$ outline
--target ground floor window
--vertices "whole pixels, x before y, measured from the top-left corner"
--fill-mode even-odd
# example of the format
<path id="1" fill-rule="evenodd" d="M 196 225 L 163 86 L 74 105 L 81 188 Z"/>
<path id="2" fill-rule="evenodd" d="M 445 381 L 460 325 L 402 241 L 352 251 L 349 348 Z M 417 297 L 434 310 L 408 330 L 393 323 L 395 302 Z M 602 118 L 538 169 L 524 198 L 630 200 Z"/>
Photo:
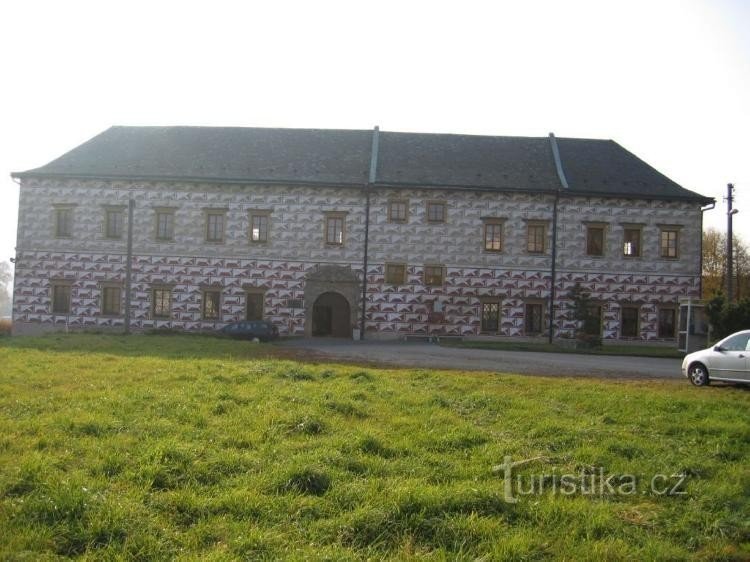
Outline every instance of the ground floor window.
<path id="1" fill-rule="evenodd" d="M 246 300 L 246 320 L 263 320 L 263 313 L 264 295 L 261 293 L 247 293 Z"/>
<path id="2" fill-rule="evenodd" d="M 152 314 L 153 318 L 170 318 L 171 314 L 171 296 L 172 294 L 171 289 L 162 288 L 152 289 Z"/>
<path id="3" fill-rule="evenodd" d="M 493 303 L 482 303 L 481 328 L 483 332 L 497 332 L 499 329 L 499 325 L 500 305 L 497 301 Z"/>
<path id="4" fill-rule="evenodd" d="M 102 290 L 102 314 L 112 316 L 121 314 L 121 289 L 118 287 L 104 287 Z"/>
<path id="5" fill-rule="evenodd" d="M 658 337 L 663 338 L 675 338 L 676 316 L 676 312 L 674 308 L 663 308 L 659 309 L 658 318 Z"/>
<path id="6" fill-rule="evenodd" d="M 583 326 L 583 332 L 588 335 L 600 336 L 602 332 L 602 306 L 598 305 L 593 305 L 589 307 L 589 314 Z"/>
<path id="7" fill-rule="evenodd" d="M 543 328 L 542 326 L 543 322 L 543 305 L 540 303 L 527 303 L 525 306 L 525 311 L 524 330 L 527 335 L 532 335 L 541 333 Z"/>
<path id="8" fill-rule="evenodd" d="M 221 292 L 218 290 L 208 290 L 203 292 L 202 313 L 203 320 L 217 320 L 220 316 L 220 302 Z"/>
<path id="9" fill-rule="evenodd" d="M 71 286 L 68 284 L 52 284 L 52 314 L 69 314 L 71 310 Z"/>
<path id="10" fill-rule="evenodd" d="M 621 337 L 638 337 L 639 333 L 639 311 L 638 307 L 626 306 L 621 308 L 621 316 L 620 320 L 621 324 Z"/>

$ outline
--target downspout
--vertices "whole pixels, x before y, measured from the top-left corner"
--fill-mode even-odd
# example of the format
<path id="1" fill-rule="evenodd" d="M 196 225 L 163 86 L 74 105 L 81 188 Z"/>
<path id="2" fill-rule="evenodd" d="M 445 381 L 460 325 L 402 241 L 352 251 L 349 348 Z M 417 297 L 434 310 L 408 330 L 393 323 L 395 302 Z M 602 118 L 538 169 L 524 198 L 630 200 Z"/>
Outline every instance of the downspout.
<path id="1" fill-rule="evenodd" d="M 560 196 L 560 187 L 568 190 L 569 186 L 563 168 L 556 139 L 553 133 L 549 133 L 549 139 L 558 177 L 560 184 L 556 189 L 553 207 L 552 237 L 551 260 L 551 278 L 550 293 L 548 341 L 551 345 L 553 341 L 554 333 L 556 287 L 557 237 L 558 213 L 558 208 Z"/>
<path id="2" fill-rule="evenodd" d="M 370 212 L 370 187 L 376 182 L 376 178 L 379 143 L 379 127 L 375 126 L 373 130 L 370 167 L 368 180 L 364 187 L 365 195 L 366 199 L 365 204 L 365 230 L 363 256 L 363 274 L 360 321 L 360 340 L 365 340 L 365 322 L 366 310 L 367 288 L 368 257 Z"/>
<path id="3" fill-rule="evenodd" d="M 130 197 L 128 207 L 128 222 L 126 275 L 125 286 L 125 303 L 124 334 L 130 334 L 131 314 L 131 296 L 132 274 L 133 234 L 133 227 L 135 204 L 135 200 Z"/>

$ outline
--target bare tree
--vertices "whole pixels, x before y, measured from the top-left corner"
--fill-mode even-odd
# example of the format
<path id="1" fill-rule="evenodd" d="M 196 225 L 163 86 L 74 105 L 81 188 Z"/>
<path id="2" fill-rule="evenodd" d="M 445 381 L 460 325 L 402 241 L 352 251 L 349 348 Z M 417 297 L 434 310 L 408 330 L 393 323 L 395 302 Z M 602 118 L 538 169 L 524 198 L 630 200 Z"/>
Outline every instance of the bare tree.
<path id="1" fill-rule="evenodd" d="M 726 291 L 726 234 L 714 228 L 709 228 L 703 232 L 703 269 L 702 273 L 703 287 L 703 299 L 709 299 L 718 294 Z M 733 253 L 734 263 L 733 274 L 734 300 L 746 296 L 750 296 L 750 252 L 741 237 L 733 235 Z"/>

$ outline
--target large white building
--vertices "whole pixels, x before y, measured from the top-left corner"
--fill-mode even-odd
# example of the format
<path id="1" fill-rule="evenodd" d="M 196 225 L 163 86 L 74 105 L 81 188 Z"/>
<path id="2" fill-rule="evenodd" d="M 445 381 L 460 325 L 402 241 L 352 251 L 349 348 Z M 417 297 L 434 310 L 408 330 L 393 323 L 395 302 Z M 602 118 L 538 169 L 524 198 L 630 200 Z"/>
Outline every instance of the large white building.
<path id="1" fill-rule="evenodd" d="M 596 303 L 603 339 L 657 340 L 675 338 L 678 298 L 700 296 L 702 206 L 713 201 L 679 186 L 612 141 L 547 137 L 533 138 L 400 133 L 375 131 L 183 127 L 114 127 L 41 168 L 13 174 L 21 183 L 13 314 L 15 333 L 35 333 L 51 329 L 122 328 L 127 321 L 133 330 L 165 327 L 188 330 L 212 330 L 234 320 L 264 318 L 276 324 L 282 334 L 351 336 L 353 329 L 364 326 L 366 337 L 397 337 L 405 335 L 524 336 L 572 336 L 576 325 L 568 317 L 566 294 L 576 282 L 589 289 Z"/>

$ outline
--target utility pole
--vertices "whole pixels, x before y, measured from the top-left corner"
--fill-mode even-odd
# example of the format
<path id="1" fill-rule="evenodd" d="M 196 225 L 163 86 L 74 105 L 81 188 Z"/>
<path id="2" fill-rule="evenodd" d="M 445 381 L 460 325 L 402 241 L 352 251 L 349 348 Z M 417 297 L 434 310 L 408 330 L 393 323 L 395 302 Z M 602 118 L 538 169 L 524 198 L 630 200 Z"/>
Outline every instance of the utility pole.
<path id="1" fill-rule="evenodd" d="M 727 302 L 731 303 L 733 299 L 733 234 L 732 229 L 733 215 L 737 213 L 738 209 L 733 209 L 733 199 L 734 185 L 730 182 L 727 186 L 727 194 L 726 198 L 727 204 L 727 235 L 726 264 L 726 278 Z"/>

